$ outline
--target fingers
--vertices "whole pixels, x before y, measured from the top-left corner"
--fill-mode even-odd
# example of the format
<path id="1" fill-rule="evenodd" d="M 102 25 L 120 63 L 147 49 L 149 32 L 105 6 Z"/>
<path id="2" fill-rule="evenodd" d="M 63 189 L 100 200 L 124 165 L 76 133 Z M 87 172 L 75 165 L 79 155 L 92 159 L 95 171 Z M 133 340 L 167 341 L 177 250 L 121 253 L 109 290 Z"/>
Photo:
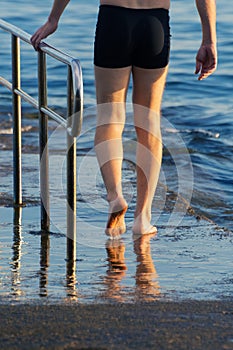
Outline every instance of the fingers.
<path id="1" fill-rule="evenodd" d="M 39 45 L 42 39 L 46 37 L 42 34 L 41 27 L 39 30 L 35 32 L 33 36 L 31 38 L 31 42 L 32 44 L 36 51 L 37 50 L 39 49 Z"/>
<path id="2" fill-rule="evenodd" d="M 215 66 L 211 65 L 213 66 L 211 66 L 207 68 L 202 68 L 201 72 L 198 78 L 198 80 L 202 80 L 205 79 L 212 74 L 215 70 Z"/>
<path id="3" fill-rule="evenodd" d="M 196 67 L 195 74 L 199 74 L 198 80 L 202 80 L 206 78 L 214 72 L 216 68 L 217 64 L 217 54 L 214 46 L 212 45 L 208 46 L 204 45 L 202 45 L 197 54 L 196 59 Z"/>
<path id="4" fill-rule="evenodd" d="M 30 40 L 32 45 L 33 45 L 34 49 L 37 50 L 38 50 L 38 44 L 37 35 L 34 34 L 31 38 Z"/>
<path id="5" fill-rule="evenodd" d="M 205 79 L 209 76 L 215 71 L 216 67 L 216 66 L 215 62 L 210 65 L 206 66 L 206 65 L 199 61 L 197 61 L 196 64 L 196 69 L 195 74 L 201 73 L 200 74 L 197 80 L 201 80 Z"/>
<path id="6" fill-rule="evenodd" d="M 196 60 L 196 67 L 195 74 L 198 74 L 200 72 L 202 65 L 202 63 L 200 61 Z"/>
<path id="7" fill-rule="evenodd" d="M 46 38 L 51 34 L 55 32 L 58 26 L 58 22 L 56 21 L 50 21 L 52 20 L 48 21 L 40 28 L 35 32 L 31 38 L 31 42 L 36 51 L 37 49 L 38 51 L 39 47 L 40 43 L 42 39 Z"/>

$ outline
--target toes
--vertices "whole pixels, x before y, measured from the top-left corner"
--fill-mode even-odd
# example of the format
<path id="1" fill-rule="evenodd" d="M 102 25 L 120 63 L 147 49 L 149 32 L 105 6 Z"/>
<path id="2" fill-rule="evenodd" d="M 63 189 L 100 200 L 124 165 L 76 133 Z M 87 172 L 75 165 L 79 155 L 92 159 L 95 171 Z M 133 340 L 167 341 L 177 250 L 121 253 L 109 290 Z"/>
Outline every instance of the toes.
<path id="1" fill-rule="evenodd" d="M 109 228 L 108 226 L 105 231 L 106 235 L 107 235 L 114 238 L 120 237 L 126 230 L 126 226 L 124 225 L 116 227 Z"/>

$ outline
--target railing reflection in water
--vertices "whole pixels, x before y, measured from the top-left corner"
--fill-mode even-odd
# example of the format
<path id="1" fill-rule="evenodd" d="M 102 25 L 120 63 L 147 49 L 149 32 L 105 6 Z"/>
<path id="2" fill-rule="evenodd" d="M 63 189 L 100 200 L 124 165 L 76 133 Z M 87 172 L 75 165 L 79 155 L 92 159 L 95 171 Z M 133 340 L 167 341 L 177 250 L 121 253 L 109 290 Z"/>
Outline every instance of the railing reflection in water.
<path id="1" fill-rule="evenodd" d="M 12 294 L 16 296 L 20 296 L 21 295 L 20 282 L 20 274 L 21 260 L 22 238 L 21 236 L 22 232 L 22 209 L 23 208 L 19 207 L 14 209 L 13 228 L 13 240 L 12 251 L 13 251 L 11 267 L 11 278 Z"/>
<path id="2" fill-rule="evenodd" d="M 20 296 L 24 296 L 24 287 L 21 281 L 21 269 L 24 270 L 21 259 L 22 259 L 22 245 L 23 241 L 22 234 L 22 207 L 14 207 L 13 230 L 12 259 L 11 260 L 11 294 L 15 300 L 20 300 Z M 49 283 L 50 250 L 50 238 L 49 233 L 45 231 L 41 231 L 40 238 L 40 259 L 39 282 L 39 286 L 38 295 L 43 298 L 44 297 L 49 297 L 48 287 Z M 77 300 L 78 296 L 76 286 L 77 286 L 76 273 L 76 260 L 67 259 L 66 264 L 66 292 L 68 300 Z M 33 296 L 35 293 L 33 290 Z"/>

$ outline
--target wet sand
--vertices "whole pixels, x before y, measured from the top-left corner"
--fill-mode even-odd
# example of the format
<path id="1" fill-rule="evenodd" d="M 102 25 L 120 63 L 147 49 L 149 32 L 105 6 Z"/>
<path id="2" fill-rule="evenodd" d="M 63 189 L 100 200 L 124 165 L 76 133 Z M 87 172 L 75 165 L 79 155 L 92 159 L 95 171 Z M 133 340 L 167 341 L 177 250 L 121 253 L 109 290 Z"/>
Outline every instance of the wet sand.
<path id="1" fill-rule="evenodd" d="M 0 314 L 1 323 L 0 332 L 0 350 L 11 349 L 21 349 L 25 350 L 40 349 L 101 349 L 153 349 L 162 350 L 177 349 L 196 350 L 200 349 L 209 350 L 233 349 L 233 301 L 190 301 L 180 302 L 168 302 L 125 304 L 62 304 L 56 305 L 34 304 L 0 305 Z"/>

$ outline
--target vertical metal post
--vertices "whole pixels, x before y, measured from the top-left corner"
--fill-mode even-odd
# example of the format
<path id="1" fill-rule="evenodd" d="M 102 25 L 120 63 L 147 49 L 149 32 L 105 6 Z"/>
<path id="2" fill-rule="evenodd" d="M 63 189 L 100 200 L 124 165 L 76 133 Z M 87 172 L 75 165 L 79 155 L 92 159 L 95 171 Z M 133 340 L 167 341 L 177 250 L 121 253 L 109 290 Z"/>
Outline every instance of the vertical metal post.
<path id="1" fill-rule="evenodd" d="M 49 231 L 50 223 L 50 217 L 49 194 L 49 171 L 48 140 L 48 117 L 41 111 L 41 107 L 47 107 L 47 90 L 46 67 L 46 54 L 39 50 L 38 57 L 38 72 L 39 104 L 39 133 L 40 155 L 40 182 L 41 204 L 41 229 L 45 231 Z"/>
<path id="2" fill-rule="evenodd" d="M 22 176 L 21 155 L 21 147 L 22 149 L 21 140 L 21 98 L 15 93 L 15 89 L 20 89 L 20 42 L 19 38 L 12 34 L 12 94 L 13 112 L 12 110 L 13 116 L 13 153 L 14 189 L 14 205 L 22 205 Z"/>
<path id="3" fill-rule="evenodd" d="M 76 261 L 76 138 L 73 138 L 67 131 L 67 261 Z M 67 126 L 69 127 L 71 124 L 71 117 L 73 113 L 73 100 L 72 76 L 71 69 L 72 68 L 68 67 L 67 90 Z"/>

